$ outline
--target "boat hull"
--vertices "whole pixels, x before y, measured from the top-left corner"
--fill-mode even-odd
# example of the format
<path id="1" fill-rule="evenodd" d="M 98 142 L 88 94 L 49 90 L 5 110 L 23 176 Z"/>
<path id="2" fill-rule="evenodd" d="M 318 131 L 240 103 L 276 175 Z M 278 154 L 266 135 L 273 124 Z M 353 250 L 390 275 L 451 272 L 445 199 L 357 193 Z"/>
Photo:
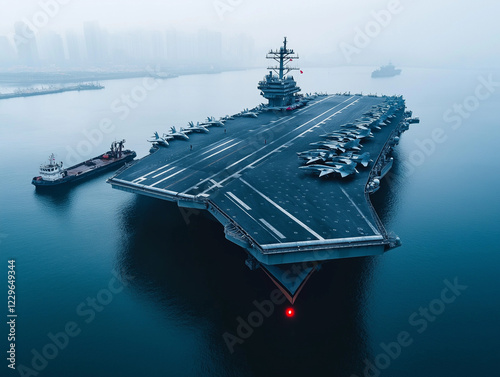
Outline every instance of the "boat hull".
<path id="1" fill-rule="evenodd" d="M 32 183 L 35 187 L 40 189 L 66 186 L 67 185 L 89 179 L 94 176 L 106 171 L 117 169 L 127 163 L 131 162 L 136 157 L 136 153 L 133 151 L 128 152 L 122 158 L 116 159 L 104 165 L 93 168 L 90 168 L 77 174 L 67 174 L 64 178 L 53 181 L 44 180 L 39 177 L 35 177 L 32 179 Z M 83 162 L 67 169 L 67 171 L 75 170 L 86 164 Z M 98 156 L 89 161 L 100 160 L 102 156 Z"/>

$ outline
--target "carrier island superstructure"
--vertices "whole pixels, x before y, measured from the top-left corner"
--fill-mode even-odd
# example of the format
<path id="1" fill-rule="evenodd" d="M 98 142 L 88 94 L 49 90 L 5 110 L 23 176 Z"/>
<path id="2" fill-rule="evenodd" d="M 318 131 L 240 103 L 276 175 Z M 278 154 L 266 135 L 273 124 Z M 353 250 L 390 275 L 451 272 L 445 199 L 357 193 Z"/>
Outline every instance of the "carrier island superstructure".
<path id="1" fill-rule="evenodd" d="M 152 153 L 108 180 L 113 188 L 175 202 L 182 208 L 208 211 L 223 225 L 226 238 L 243 248 L 247 254 L 246 264 L 252 269 L 262 269 L 293 303 L 311 274 L 327 261 L 343 258 L 378 255 L 400 244 L 399 237 L 390 236 L 379 219 L 370 201 L 370 194 L 378 189 L 381 178 L 392 166 L 393 160 L 390 153 L 407 127 L 411 112 L 406 111 L 403 97 L 341 94 L 333 95 L 320 94 L 302 95 L 290 71 L 298 69 L 291 66 L 298 57 L 287 45 L 286 37 L 283 46 L 268 53 L 267 57 L 277 61 L 278 65 L 269 67 L 269 73 L 257 84 L 261 94 L 270 103 L 218 120 L 209 117 L 206 121 L 162 134 L 154 133 Z M 175 139 L 190 139 L 187 143 Z"/>

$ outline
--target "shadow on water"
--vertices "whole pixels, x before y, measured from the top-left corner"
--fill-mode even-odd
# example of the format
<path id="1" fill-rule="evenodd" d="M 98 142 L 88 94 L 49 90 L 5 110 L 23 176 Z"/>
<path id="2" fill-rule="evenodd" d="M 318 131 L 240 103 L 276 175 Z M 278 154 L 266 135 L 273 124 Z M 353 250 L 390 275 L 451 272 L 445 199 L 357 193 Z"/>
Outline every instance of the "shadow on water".
<path id="1" fill-rule="evenodd" d="M 117 259 L 121 272 L 134 277 L 133 287 L 141 298 L 154 303 L 166 317 L 183 325 L 200 329 L 210 346 L 204 362 L 217 365 L 217 369 L 227 371 L 243 365 L 246 372 L 239 370 L 237 375 L 273 376 L 278 375 L 300 376 L 305 375 L 350 375 L 362 369 L 362 360 L 367 357 L 366 311 L 365 304 L 376 259 L 370 258 L 347 259 L 327 263 L 309 281 L 295 304 L 296 316 L 290 320 L 283 314 L 289 303 L 273 305 L 273 313 L 263 317 L 262 322 L 242 332 L 239 328 L 238 316 L 248 323 L 249 316 L 258 310 L 254 303 L 269 300 L 275 287 L 262 271 L 251 271 L 243 264 L 246 256 L 243 250 L 225 239 L 222 226 L 199 213 L 187 219 L 175 204 L 144 197 L 138 197 L 123 210 L 122 225 L 124 245 Z M 227 333 L 239 338 L 232 354 L 223 337 Z"/>
<path id="2" fill-rule="evenodd" d="M 71 202 L 72 193 L 71 192 L 71 188 L 67 186 L 62 187 L 42 188 L 34 188 L 33 194 L 35 198 L 43 203 L 45 207 L 50 208 L 55 208 L 59 211 L 63 208 L 68 208 Z"/>
<path id="3" fill-rule="evenodd" d="M 86 179 L 75 182 L 72 182 L 60 185 L 44 187 L 34 187 L 34 196 L 45 204 L 47 208 L 55 208 L 59 211 L 65 208 L 67 209 L 72 203 L 73 198 L 78 195 L 78 191 L 84 189 L 100 180 L 105 181 L 114 171 L 105 170 Z"/>
<path id="4" fill-rule="evenodd" d="M 397 146 L 391 154 L 394 158 L 394 162 L 392 167 L 385 177 L 381 180 L 380 189 L 371 196 L 371 201 L 379 217 L 384 225 L 385 226 L 390 223 L 390 221 L 394 213 L 398 210 L 399 198 L 398 192 L 404 188 L 404 181 L 406 172 L 402 163 L 402 156 Z"/>

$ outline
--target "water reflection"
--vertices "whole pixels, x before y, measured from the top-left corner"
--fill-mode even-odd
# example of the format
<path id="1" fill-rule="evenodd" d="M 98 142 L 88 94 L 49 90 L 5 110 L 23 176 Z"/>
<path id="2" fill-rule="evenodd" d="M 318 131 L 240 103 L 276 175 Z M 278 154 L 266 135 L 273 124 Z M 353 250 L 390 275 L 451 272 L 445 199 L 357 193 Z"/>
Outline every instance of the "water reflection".
<path id="1" fill-rule="evenodd" d="M 100 184 L 104 184 L 105 180 L 114 172 L 106 171 L 102 171 L 85 180 L 61 185 L 45 187 L 33 187 L 33 194 L 36 200 L 41 201 L 47 209 L 48 208 L 53 209 L 59 213 L 63 210 L 68 210 L 71 206 L 75 198 L 77 198 L 81 190 L 88 190 L 91 185 Z"/>
<path id="2" fill-rule="evenodd" d="M 405 175 L 407 172 L 404 167 L 403 163 L 404 157 L 397 146 L 391 154 L 395 160 L 391 169 L 381 181 L 380 189 L 371 196 L 371 201 L 376 211 L 384 226 L 387 226 L 398 210 L 399 204 L 399 198 L 402 196 L 400 192 L 405 189 Z M 387 229 L 387 231 L 391 231 L 391 229 Z"/>
<path id="3" fill-rule="evenodd" d="M 140 299 L 156 304 L 164 317 L 176 321 L 178 325 L 194 327 L 203 333 L 207 347 L 199 361 L 225 373 L 236 368 L 239 376 L 245 374 L 262 376 L 279 374 L 298 375 L 351 374 L 362 369 L 362 360 L 367 357 L 366 306 L 375 259 L 371 258 L 346 259 L 327 263 L 311 278 L 294 306 L 297 314 L 291 321 L 284 314 L 287 303 L 275 306 L 273 314 L 264 318 L 262 325 L 256 327 L 250 337 L 234 347 L 235 352 L 231 355 L 222 336 L 227 333 L 237 336 L 238 316 L 246 320 L 256 308 L 254 301 L 268 300 L 275 287 L 262 271 L 251 272 L 244 264 L 245 254 L 243 250 L 226 240 L 220 223 L 210 220 L 200 212 L 186 218 L 175 204 L 144 197 L 136 197 L 123 211 L 122 222 L 123 246 L 117 261 L 122 272 L 135 277 L 132 284 Z"/>
<path id="4" fill-rule="evenodd" d="M 72 195 L 71 190 L 68 186 L 61 186 L 63 187 L 45 188 L 34 188 L 33 193 L 34 199 L 41 202 L 45 208 L 51 209 L 59 213 L 63 211 L 68 210 L 71 203 L 71 199 Z"/>

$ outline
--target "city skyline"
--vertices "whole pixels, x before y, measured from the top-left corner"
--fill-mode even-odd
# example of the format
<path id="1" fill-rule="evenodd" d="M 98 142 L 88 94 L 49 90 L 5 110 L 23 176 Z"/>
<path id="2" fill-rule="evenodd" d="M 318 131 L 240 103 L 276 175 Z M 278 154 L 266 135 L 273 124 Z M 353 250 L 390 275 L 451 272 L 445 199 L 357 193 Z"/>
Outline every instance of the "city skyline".
<path id="1" fill-rule="evenodd" d="M 162 64 L 169 68 L 197 66 L 208 67 L 212 69 L 249 67 L 254 63 L 254 39 L 244 33 L 228 36 L 214 30 L 200 29 L 189 32 L 166 27 L 164 30 L 139 28 L 117 31 L 109 31 L 101 26 L 98 21 L 85 21 L 79 29 L 68 29 L 59 33 L 46 28 L 37 33 L 33 31 L 33 26 L 24 21 L 17 21 L 14 25 L 14 32 L 8 35 L 0 35 L 0 68 L 21 68 L 25 67 L 40 68 L 121 68 L 142 67 L 146 64 Z"/>
<path id="2" fill-rule="evenodd" d="M 438 3 L 426 0 L 417 3 L 404 0 L 370 0 L 363 3 L 316 0 L 310 3 L 290 2 L 285 8 L 278 3 L 266 3 L 261 0 L 216 0 L 212 1 L 190 0 L 172 3 L 155 0 L 145 0 L 139 3 L 132 0 L 112 1 L 29 0 L 11 4 L 0 15 L 0 64 L 3 69 L 18 66 L 31 55 L 48 66 L 61 55 L 61 39 L 66 67 L 90 66 L 96 59 L 101 67 L 106 59 L 109 64 L 143 65 L 144 61 L 161 61 L 175 65 L 188 64 L 202 56 L 209 66 L 215 59 L 220 66 L 227 65 L 231 67 L 254 66 L 262 63 L 261 55 L 271 46 L 278 46 L 286 35 L 295 48 L 301 51 L 301 64 L 305 66 L 382 65 L 390 61 L 399 66 L 450 68 L 488 68 L 497 66 L 498 54 L 495 46 L 499 28 L 496 18 L 498 4 L 492 0 L 486 0 L 477 5 L 444 0 Z M 34 33 L 39 56 L 32 46 L 20 53 L 24 58 L 20 59 L 16 45 L 26 37 L 16 38 L 15 20 L 29 24 Z M 221 43 L 217 42 L 212 51 L 198 45 L 199 29 L 220 35 Z M 105 38 L 94 42 L 83 40 L 84 24 L 97 23 Z M 237 56 L 242 47 L 234 39 L 241 35 L 241 41 L 251 41 L 253 56 Z M 174 30 L 179 35 L 175 38 L 167 35 L 167 30 Z M 98 44 L 108 44 L 104 51 L 99 52 Z M 176 57 L 185 56 L 185 60 L 174 61 Z M 87 46 L 92 58 L 88 59 Z M 187 45 L 180 48 L 176 43 Z M 90 25 L 87 34 L 91 37 Z"/>

